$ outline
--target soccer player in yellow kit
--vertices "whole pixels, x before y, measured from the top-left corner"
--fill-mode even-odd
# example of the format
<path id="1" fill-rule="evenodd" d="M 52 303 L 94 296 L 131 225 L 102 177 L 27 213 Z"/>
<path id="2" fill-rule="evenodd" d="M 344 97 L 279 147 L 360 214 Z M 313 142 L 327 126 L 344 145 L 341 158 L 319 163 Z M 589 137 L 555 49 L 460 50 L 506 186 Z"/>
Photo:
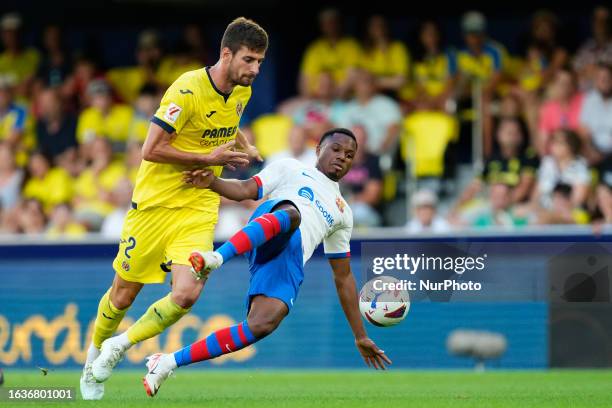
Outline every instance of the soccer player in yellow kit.
<path id="1" fill-rule="evenodd" d="M 104 393 L 103 383 L 129 347 L 160 333 L 187 313 L 198 298 L 204 285 L 204 280 L 196 280 L 190 271 L 189 257 L 193 248 L 204 246 L 209 250 L 213 250 L 213 232 L 218 217 L 219 195 L 207 189 L 198 189 L 185 184 L 182 179 L 182 172 L 189 169 L 210 168 L 219 177 L 224 165 L 232 168 L 248 164 L 248 157 L 257 155 L 256 149 L 248 143 L 238 129 L 240 117 L 251 95 L 250 86 L 257 75 L 264 58 L 268 42 L 267 33 L 253 21 L 241 17 L 229 24 L 221 42 L 220 58 L 214 66 L 184 73 L 168 89 L 157 112 L 152 119 L 143 150 L 143 160 L 137 176 L 132 206 L 124 222 L 118 253 L 113 263 L 116 274 L 111 287 L 100 300 L 92 340 L 81 379 L 81 393 L 84 399 L 101 399 Z M 125 333 L 111 337 L 144 284 L 164 282 L 168 271 L 172 273 L 172 292 L 152 304 L 144 314 Z M 233 151 L 236 141 L 246 152 Z"/>

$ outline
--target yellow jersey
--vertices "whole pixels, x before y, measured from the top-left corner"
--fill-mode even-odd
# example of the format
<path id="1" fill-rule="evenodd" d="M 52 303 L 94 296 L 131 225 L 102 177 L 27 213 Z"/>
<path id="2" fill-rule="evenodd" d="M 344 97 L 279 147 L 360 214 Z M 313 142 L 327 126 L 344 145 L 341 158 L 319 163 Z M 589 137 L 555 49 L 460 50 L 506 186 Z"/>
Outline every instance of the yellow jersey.
<path id="1" fill-rule="evenodd" d="M 348 37 L 339 40 L 336 44 L 332 44 L 326 39 L 322 38 L 315 41 L 309 45 L 305 52 L 301 66 L 301 72 L 308 77 L 309 89 L 314 90 L 317 84 L 319 74 L 323 72 L 330 72 L 337 84 L 344 81 L 350 68 L 359 66 L 361 57 L 361 47 L 357 41 Z"/>
<path id="2" fill-rule="evenodd" d="M 76 132 L 77 139 L 80 144 L 86 143 L 92 140 L 96 137 L 102 137 L 114 143 L 125 143 L 128 139 L 131 124 L 134 113 L 132 108 L 128 105 L 118 104 L 111 107 L 110 111 L 106 116 L 100 111 L 93 107 L 87 108 L 79 115 Z"/>
<path id="3" fill-rule="evenodd" d="M 435 55 L 426 56 L 421 60 L 415 62 L 414 67 L 414 80 L 417 85 L 421 86 L 427 95 L 434 97 L 438 96 L 446 89 L 448 82 L 457 72 L 457 66 L 454 54 L 450 52 L 446 52 Z"/>
<path id="4" fill-rule="evenodd" d="M 418 177 L 426 177 L 431 176 L 438 177 L 442 175 L 444 170 L 444 156 L 448 143 L 456 139 L 459 131 L 458 121 L 452 116 L 440 111 L 417 111 L 407 117 L 404 121 L 404 129 L 400 142 L 403 159 L 408 159 L 412 164 L 413 174 Z"/>
<path id="5" fill-rule="evenodd" d="M 36 145 L 35 127 L 33 118 L 28 112 L 26 108 L 18 104 L 12 103 L 5 113 L 0 113 L 0 142 L 8 138 L 13 131 L 21 133 L 21 142 L 15 153 L 15 161 L 17 165 L 21 167 L 26 166 L 29 158 L 29 153 Z"/>
<path id="6" fill-rule="evenodd" d="M 177 133 L 170 144 L 178 150 L 201 154 L 208 154 L 219 146 L 235 139 L 242 113 L 251 96 L 251 87 L 236 86 L 230 94 L 225 94 L 216 88 L 207 67 L 184 73 L 170 86 L 163 97 L 159 108 L 151 121 L 171 134 Z M 198 189 L 184 183 L 181 172 L 194 166 L 158 163 L 143 160 L 138 171 L 133 198 L 134 205 L 138 210 L 153 207 L 178 208 L 188 208 L 209 213 L 215 220 L 218 214 L 219 195 L 208 189 Z M 216 176 L 221 174 L 224 166 L 210 166 Z"/>
<path id="7" fill-rule="evenodd" d="M 0 74 L 10 76 L 15 82 L 19 83 L 35 74 L 39 65 L 40 57 L 39 53 L 33 48 L 27 48 L 17 55 L 13 55 L 7 52 L 0 53 Z"/>
<path id="8" fill-rule="evenodd" d="M 374 48 L 370 50 L 364 50 L 361 60 L 361 67 L 378 77 L 391 77 L 399 75 L 403 75 L 407 76 L 409 72 L 410 56 L 407 48 L 401 41 L 393 41 L 387 49 Z"/>
<path id="9" fill-rule="evenodd" d="M 108 193 L 112 192 L 123 178 L 127 177 L 127 170 L 123 162 L 116 160 L 110 164 L 96 176 L 91 168 L 86 168 L 77 178 L 74 183 L 74 188 L 75 196 L 81 200 L 76 210 L 88 210 L 103 215 L 109 215 L 114 209 L 113 205 L 99 198 L 101 191 Z"/>
<path id="10" fill-rule="evenodd" d="M 473 54 L 468 48 L 460 50 L 457 54 L 457 60 L 458 70 L 463 74 L 471 78 L 477 78 L 485 81 L 489 79 L 496 73 L 501 72 L 505 72 L 506 68 L 506 64 L 508 57 L 507 52 L 503 46 L 493 41 L 487 41 L 484 46 L 482 51 L 479 55 Z"/>
<path id="11" fill-rule="evenodd" d="M 131 104 L 136 100 L 141 89 L 148 80 L 148 75 L 144 68 L 139 66 L 132 66 L 128 67 L 122 67 L 110 69 L 105 76 L 120 98 L 126 103 Z M 155 80 L 159 82 L 159 76 L 157 71 L 155 74 Z"/>
<path id="12" fill-rule="evenodd" d="M 34 198 L 41 202 L 46 213 L 50 214 L 56 205 L 70 202 L 74 194 L 74 183 L 72 178 L 63 168 L 51 168 L 48 172 L 42 179 L 32 178 L 25 184 L 24 189 L 22 193 L 25 198 Z"/>

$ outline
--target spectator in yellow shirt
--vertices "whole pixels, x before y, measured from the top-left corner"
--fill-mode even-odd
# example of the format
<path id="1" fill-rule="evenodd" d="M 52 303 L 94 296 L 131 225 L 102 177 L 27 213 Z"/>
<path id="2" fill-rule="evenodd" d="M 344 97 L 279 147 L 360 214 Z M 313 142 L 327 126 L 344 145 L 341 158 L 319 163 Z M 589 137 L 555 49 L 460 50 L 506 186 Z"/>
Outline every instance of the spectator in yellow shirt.
<path id="1" fill-rule="evenodd" d="M 88 95 L 90 99 L 90 107 L 84 110 L 79 117 L 77 127 L 77 140 L 80 145 L 85 145 L 85 151 L 89 147 L 95 138 L 103 138 L 107 139 L 112 143 L 113 151 L 122 153 L 125 149 L 125 144 L 128 138 L 133 115 L 133 111 L 130 106 L 121 104 L 114 104 L 112 99 L 111 90 L 107 82 L 103 80 L 94 80 L 89 83 L 88 88 Z"/>
<path id="2" fill-rule="evenodd" d="M 354 69 L 359 66 L 361 55 L 360 46 L 356 40 L 342 35 L 340 17 L 338 11 L 334 9 L 328 9 L 321 12 L 319 16 L 319 23 L 322 36 L 310 44 L 305 51 L 300 70 L 299 85 L 300 94 L 306 97 L 311 96 L 317 90 L 317 80 L 321 72 L 326 71 L 331 72 L 337 87 L 339 96 L 346 97 L 351 89 Z"/>
<path id="3" fill-rule="evenodd" d="M 361 66 L 374 75 L 377 88 L 382 92 L 390 92 L 395 95 L 407 82 L 409 70 L 410 58 L 408 50 L 402 42 L 391 38 L 387 22 L 383 16 L 379 15 L 374 15 L 369 20 L 367 26 L 367 35 L 364 43 Z"/>
<path id="4" fill-rule="evenodd" d="M 525 58 L 520 68 L 520 72 L 516 72 L 519 80 L 519 84 L 523 91 L 531 92 L 535 92 L 539 91 L 548 85 L 554 77 L 557 71 L 568 63 L 569 59 L 569 54 L 565 47 L 559 42 L 558 27 L 558 19 L 552 12 L 545 10 L 541 10 L 533 14 L 530 33 L 527 39 L 526 46 Z"/>
<path id="5" fill-rule="evenodd" d="M 20 31 L 22 24 L 21 16 L 16 13 L 7 13 L 0 20 L 0 29 L 2 33 L 1 37 L 4 51 L 0 55 L 0 75 L 5 75 L 10 76 L 17 86 L 17 91 L 18 95 L 25 97 L 29 96 L 29 86 L 37 70 L 40 58 L 39 53 L 33 48 L 25 48 L 21 42 Z"/>
<path id="6" fill-rule="evenodd" d="M 492 96 L 496 90 L 502 79 L 506 65 L 507 53 L 504 47 L 500 44 L 488 38 L 486 34 L 486 19 L 480 12 L 472 11 L 465 14 L 462 18 L 461 24 L 466 47 L 458 51 L 457 56 L 457 62 L 459 71 L 464 78 L 470 82 L 474 80 L 478 80 L 482 82 L 484 94 Z"/>
<path id="7" fill-rule="evenodd" d="M 28 153 L 35 146 L 35 139 L 33 131 L 33 121 L 26 108 L 21 105 L 16 103 L 14 99 L 14 80 L 7 76 L 0 76 L 0 142 L 5 141 L 15 153 L 15 159 L 18 166 L 23 166 L 27 163 Z"/>
<path id="8" fill-rule="evenodd" d="M 436 22 L 429 20 L 422 24 L 419 31 L 419 43 L 418 52 L 414 62 L 413 77 L 415 92 L 415 100 L 419 103 L 418 108 L 439 110 L 443 108 L 447 100 L 453 96 L 457 75 L 457 63 L 455 53 L 449 50 L 444 50 L 439 27 Z"/>
<path id="9" fill-rule="evenodd" d="M 81 224 L 74 220 L 71 207 L 68 203 L 62 203 L 55 207 L 51 215 L 48 227 L 46 231 L 46 236 L 53 239 L 62 238 L 74 238 L 81 237 L 87 233 L 87 229 Z"/>
<path id="10" fill-rule="evenodd" d="M 128 67 L 115 68 L 108 71 L 106 76 L 115 91 L 122 99 L 126 103 L 133 103 L 138 96 L 140 89 L 147 83 L 156 83 L 161 86 L 168 85 L 160 76 L 160 65 L 162 58 L 162 51 L 159 45 L 159 41 L 157 33 L 151 30 L 145 30 L 140 35 L 136 55 L 137 65 Z"/>
<path id="11" fill-rule="evenodd" d="M 493 128 L 493 117 L 491 111 L 492 100 L 502 91 L 506 91 L 501 85 L 506 76 L 508 68 L 508 56 L 504 46 L 492 40 L 486 35 L 486 19 L 480 12 L 472 11 L 465 14 L 462 18 L 461 25 L 466 47 L 457 53 L 457 63 L 460 74 L 460 94 L 466 100 L 473 102 L 472 98 L 474 92 L 472 85 L 479 84 L 478 92 L 481 98 L 481 107 L 480 112 L 466 110 L 466 116 L 479 115 L 482 120 L 483 146 L 485 158 L 492 154 Z"/>
<path id="12" fill-rule="evenodd" d="M 93 230 L 99 230 L 104 217 L 112 212 L 114 208 L 111 201 L 111 193 L 115 188 L 118 182 L 126 176 L 126 168 L 122 161 L 113 159 L 110 142 L 103 138 L 96 138 L 93 142 L 91 147 L 91 164 L 80 174 L 75 183 L 75 195 L 74 204 L 77 220 L 82 222 Z"/>
<path id="13" fill-rule="evenodd" d="M 24 198 L 32 198 L 41 202 L 46 213 L 49 214 L 55 206 L 61 203 L 70 202 L 73 195 L 73 181 L 69 174 L 62 168 L 52 168 L 47 158 L 41 152 L 36 152 L 31 155 L 28 167 L 30 177 L 24 186 L 23 195 Z"/>

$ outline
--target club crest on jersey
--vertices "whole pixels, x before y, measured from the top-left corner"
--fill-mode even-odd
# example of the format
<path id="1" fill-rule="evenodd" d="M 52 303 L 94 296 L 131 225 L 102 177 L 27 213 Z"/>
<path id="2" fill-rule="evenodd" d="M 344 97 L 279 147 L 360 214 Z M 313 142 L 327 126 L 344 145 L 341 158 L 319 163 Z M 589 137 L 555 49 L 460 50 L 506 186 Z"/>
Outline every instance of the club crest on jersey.
<path id="1" fill-rule="evenodd" d="M 180 115 L 181 111 L 182 113 L 182 108 L 174 103 L 170 103 L 164 115 L 164 118 L 170 122 L 174 124 Z"/>
<path id="2" fill-rule="evenodd" d="M 336 204 L 341 213 L 344 213 L 345 204 L 343 200 L 339 197 L 337 197 L 336 200 Z"/>
<path id="3" fill-rule="evenodd" d="M 242 117 L 241 116 L 243 112 L 243 105 L 241 101 L 238 101 L 237 105 L 236 106 L 236 112 L 238 116 L 238 117 Z"/>

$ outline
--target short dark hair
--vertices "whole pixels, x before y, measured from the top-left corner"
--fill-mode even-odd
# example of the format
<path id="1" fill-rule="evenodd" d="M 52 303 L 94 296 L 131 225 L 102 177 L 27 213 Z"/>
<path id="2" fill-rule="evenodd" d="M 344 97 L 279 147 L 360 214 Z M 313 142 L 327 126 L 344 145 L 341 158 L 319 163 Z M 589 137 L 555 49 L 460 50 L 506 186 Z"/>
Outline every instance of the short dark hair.
<path id="1" fill-rule="evenodd" d="M 568 129 L 563 128 L 558 130 L 553 133 L 553 137 L 558 135 L 561 136 L 568 145 L 573 155 L 576 156 L 580 154 L 582 147 L 582 143 L 580 138 L 577 133 L 573 131 Z"/>
<path id="2" fill-rule="evenodd" d="M 568 184 L 563 183 L 559 183 L 555 185 L 555 186 L 552 193 L 554 194 L 558 194 L 564 197 L 565 198 L 570 198 L 572 193 L 572 186 Z"/>
<path id="3" fill-rule="evenodd" d="M 239 17 L 232 21 L 227 27 L 224 33 L 221 43 L 221 49 L 228 47 L 234 54 L 239 50 L 241 46 L 246 46 L 249 50 L 260 51 L 265 51 L 268 46 L 268 35 L 263 28 L 253 21 L 244 17 Z"/>
<path id="4" fill-rule="evenodd" d="M 334 128 L 325 132 L 321 137 L 319 141 L 319 145 L 322 145 L 325 139 L 334 135 L 335 134 L 342 134 L 351 138 L 354 140 L 356 145 L 357 145 L 357 141 L 355 136 L 351 130 L 344 128 Z"/>

